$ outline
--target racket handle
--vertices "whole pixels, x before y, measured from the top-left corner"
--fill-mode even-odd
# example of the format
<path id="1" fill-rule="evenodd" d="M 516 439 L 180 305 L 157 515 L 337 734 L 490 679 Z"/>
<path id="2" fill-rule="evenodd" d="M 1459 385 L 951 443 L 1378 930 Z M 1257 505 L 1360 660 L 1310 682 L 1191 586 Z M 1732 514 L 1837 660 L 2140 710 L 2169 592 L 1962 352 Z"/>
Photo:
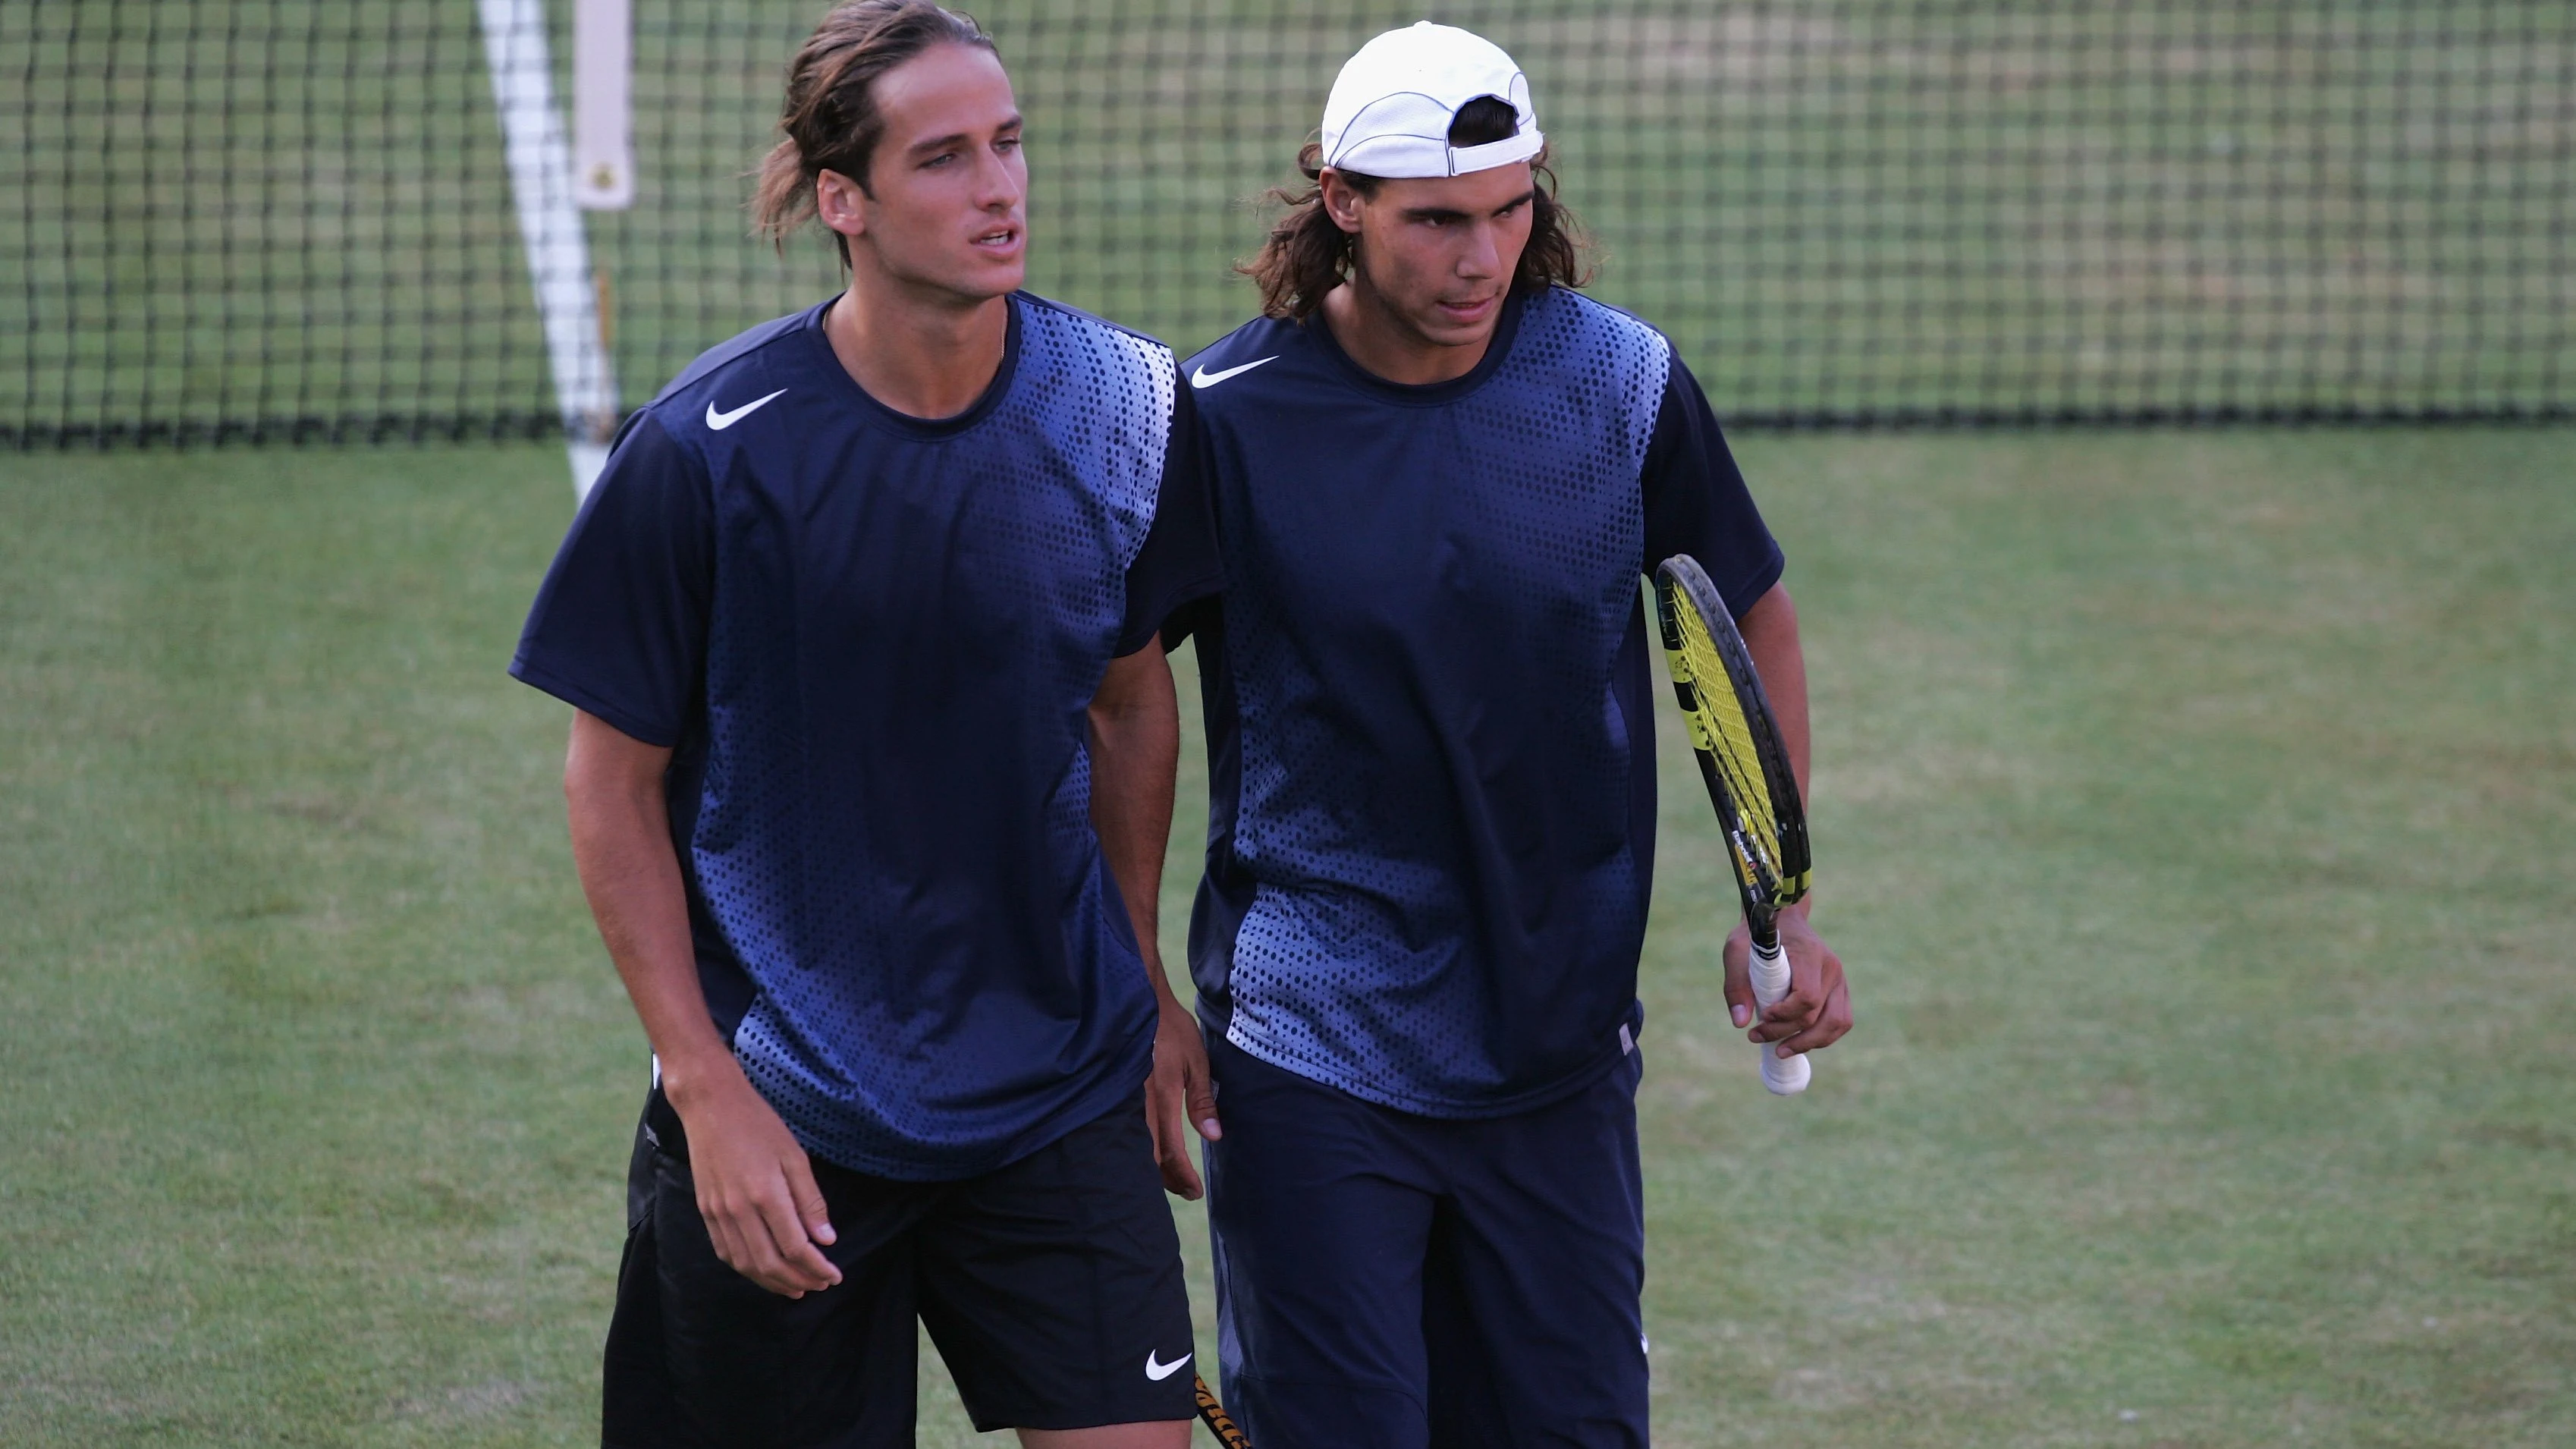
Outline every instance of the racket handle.
<path id="1" fill-rule="evenodd" d="M 1194 1393 L 1200 1417 L 1224 1449 L 1251 1449 L 1249 1438 L 1230 1418 L 1202 1376 L 1194 1376 Z"/>
<path id="2" fill-rule="evenodd" d="M 1767 946 L 1757 938 L 1753 942 L 1749 974 L 1759 1014 L 1788 994 L 1791 984 L 1791 971 L 1782 945 L 1775 939 Z M 1790 1096 L 1805 1091 L 1811 1080 L 1811 1065 L 1804 1054 L 1783 1059 L 1776 1055 L 1776 1043 L 1756 1043 L 1761 1074 L 1765 1087 L 1775 1095 Z"/>

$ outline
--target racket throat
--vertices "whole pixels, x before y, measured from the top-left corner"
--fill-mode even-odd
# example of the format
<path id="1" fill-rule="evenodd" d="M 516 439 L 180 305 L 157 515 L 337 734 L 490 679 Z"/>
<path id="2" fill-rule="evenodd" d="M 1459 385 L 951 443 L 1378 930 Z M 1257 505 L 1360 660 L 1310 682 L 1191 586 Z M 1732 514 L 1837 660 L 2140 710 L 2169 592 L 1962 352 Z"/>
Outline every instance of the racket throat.
<path id="1" fill-rule="evenodd" d="M 1748 965 L 1750 981 L 1758 1008 L 1766 1010 L 1788 994 L 1792 983 L 1791 970 L 1775 926 L 1769 921 L 1751 924 L 1752 951 Z"/>

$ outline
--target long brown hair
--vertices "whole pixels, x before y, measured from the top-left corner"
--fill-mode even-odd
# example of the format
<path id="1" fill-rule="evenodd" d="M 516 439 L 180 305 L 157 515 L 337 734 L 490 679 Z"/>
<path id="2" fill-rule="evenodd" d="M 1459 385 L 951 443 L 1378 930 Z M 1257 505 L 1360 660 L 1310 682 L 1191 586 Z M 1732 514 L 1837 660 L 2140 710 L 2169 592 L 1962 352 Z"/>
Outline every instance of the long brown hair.
<path id="1" fill-rule="evenodd" d="M 1341 229 L 1322 205 L 1320 143 L 1310 141 L 1301 148 L 1296 162 L 1305 184 L 1270 188 L 1264 198 L 1289 208 L 1273 225 L 1259 253 L 1235 270 L 1254 279 L 1261 290 L 1264 316 L 1300 321 L 1317 311 L 1329 291 L 1347 281 L 1355 264 L 1356 236 Z M 1510 286 L 1515 293 L 1556 285 L 1579 289 L 1592 278 L 1585 257 L 1592 247 L 1572 212 L 1555 198 L 1556 180 L 1545 148 L 1533 160 L 1532 230 Z M 1448 137 L 1454 147 L 1485 144 L 1510 138 L 1516 131 L 1516 116 L 1509 103 L 1488 97 L 1467 102 L 1454 116 Z M 1382 179 L 1337 169 L 1342 180 L 1365 197 L 1374 194 Z"/>
<path id="2" fill-rule="evenodd" d="M 847 176 L 867 195 L 873 150 L 883 136 L 884 121 L 871 92 L 876 78 L 939 44 L 963 44 L 996 51 L 992 41 L 970 16 L 925 0 L 842 0 L 823 19 L 789 64 L 779 128 L 785 135 L 762 160 L 751 208 L 756 230 L 783 250 L 784 240 L 814 214 L 816 181 L 825 169 Z M 842 263 L 849 264 L 848 241 L 835 233 Z"/>

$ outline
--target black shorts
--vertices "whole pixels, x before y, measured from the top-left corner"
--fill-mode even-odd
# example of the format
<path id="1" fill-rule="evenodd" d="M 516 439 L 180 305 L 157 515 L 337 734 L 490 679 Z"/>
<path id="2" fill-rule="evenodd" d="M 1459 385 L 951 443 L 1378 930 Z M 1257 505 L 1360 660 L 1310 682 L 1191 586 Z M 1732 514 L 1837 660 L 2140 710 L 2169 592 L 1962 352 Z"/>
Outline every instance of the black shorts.
<path id="1" fill-rule="evenodd" d="M 673 1118 L 657 1099 L 647 1112 L 660 1147 L 639 1143 L 629 1195 L 633 1213 L 605 1355 L 602 1444 L 609 1449 L 911 1446 L 914 1442 L 918 1316 L 950 1370 L 977 1429 L 1065 1429 L 1191 1418 L 1193 1335 L 1175 1229 L 1154 1161 L 1140 1094 L 1028 1157 L 977 1178 L 933 1184 L 884 1180 L 813 1162 L 838 1241 L 824 1252 L 844 1274 L 840 1285 L 793 1300 L 763 1290 L 715 1256 Z"/>

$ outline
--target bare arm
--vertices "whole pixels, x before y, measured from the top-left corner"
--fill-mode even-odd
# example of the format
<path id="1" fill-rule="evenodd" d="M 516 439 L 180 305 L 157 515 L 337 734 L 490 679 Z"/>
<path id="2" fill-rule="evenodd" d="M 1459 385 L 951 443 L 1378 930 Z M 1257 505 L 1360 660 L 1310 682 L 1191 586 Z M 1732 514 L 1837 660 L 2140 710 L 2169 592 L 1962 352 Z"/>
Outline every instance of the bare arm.
<path id="1" fill-rule="evenodd" d="M 1812 897 L 1782 913 L 1778 925 L 1792 965 L 1792 991 L 1753 1022 L 1754 1001 L 1747 973 L 1749 935 L 1740 925 L 1725 945 L 1726 993 L 1735 1023 L 1755 1041 L 1780 1042 L 1782 1057 L 1830 1045 L 1850 1030 L 1852 1017 L 1842 962 L 1807 923 Z M 1808 795 L 1810 763 L 1810 735 L 1806 675 L 1795 606 L 1785 586 L 1777 583 L 1737 621 L 1779 727 L 1802 798 Z"/>
<path id="2" fill-rule="evenodd" d="M 806 1154 L 749 1082 L 711 1020 L 698 977 L 682 880 L 666 811 L 664 779 L 672 751 L 633 739 L 591 714 L 576 711 L 566 766 L 565 787 L 576 868 L 600 931 L 661 1065 L 663 1091 L 687 1132 L 698 1203 L 720 1257 L 767 1289 L 793 1297 L 831 1286 L 841 1276 L 816 1247 L 835 1240 Z"/>
<path id="3" fill-rule="evenodd" d="M 1809 788 L 1810 738 L 1806 676 L 1795 606 L 1784 584 L 1776 584 L 1737 621 L 1779 726 L 1802 799 Z"/>
<path id="4" fill-rule="evenodd" d="M 1158 637 L 1134 653 L 1112 661 L 1088 710 L 1092 781 L 1091 814 L 1106 860 L 1120 887 L 1159 1011 L 1153 1071 L 1148 1083 L 1148 1122 L 1167 1189 L 1193 1200 L 1202 1194 L 1200 1179 L 1188 1152 L 1186 1120 L 1211 1140 L 1219 1135 L 1205 1052 L 1194 1017 L 1175 995 L 1158 952 L 1158 902 L 1163 860 L 1170 832 L 1179 734 L 1177 702 L 1168 665 Z"/>
<path id="5" fill-rule="evenodd" d="M 1105 856 L 1121 888 L 1140 951 L 1158 982 L 1162 977 L 1156 933 L 1161 875 L 1172 815 L 1179 732 L 1176 692 L 1159 638 L 1134 653 L 1112 661 L 1088 709 L 1092 783 L 1091 817 Z"/>

